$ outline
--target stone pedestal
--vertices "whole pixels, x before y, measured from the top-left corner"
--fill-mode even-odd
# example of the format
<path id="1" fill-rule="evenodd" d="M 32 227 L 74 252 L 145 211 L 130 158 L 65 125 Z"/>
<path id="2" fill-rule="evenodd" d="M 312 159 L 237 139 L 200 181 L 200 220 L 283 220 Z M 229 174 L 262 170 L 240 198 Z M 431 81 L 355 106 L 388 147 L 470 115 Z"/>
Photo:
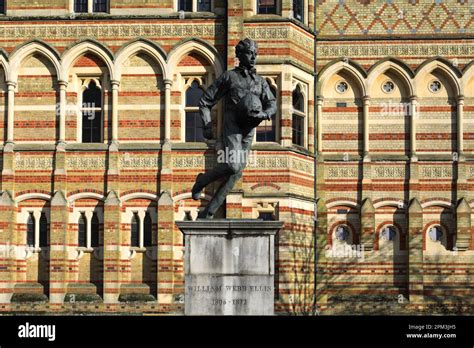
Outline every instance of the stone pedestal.
<path id="1" fill-rule="evenodd" d="M 274 315 L 274 238 L 284 223 L 278 221 L 246 220 L 216 219 L 212 220 L 182 221 L 176 223 L 185 236 L 185 315 Z"/>

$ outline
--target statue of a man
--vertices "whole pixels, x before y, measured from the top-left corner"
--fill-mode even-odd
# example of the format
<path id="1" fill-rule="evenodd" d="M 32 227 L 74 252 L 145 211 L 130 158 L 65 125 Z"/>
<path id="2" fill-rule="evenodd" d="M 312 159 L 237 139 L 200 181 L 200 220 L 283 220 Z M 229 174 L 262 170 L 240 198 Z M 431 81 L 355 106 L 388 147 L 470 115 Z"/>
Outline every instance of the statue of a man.
<path id="1" fill-rule="evenodd" d="M 215 168 L 208 172 L 199 174 L 192 189 L 192 196 L 194 200 L 198 200 L 204 187 L 218 179 L 226 178 L 204 211 L 199 214 L 198 218 L 212 219 L 214 215 L 225 199 L 227 195 L 242 175 L 242 172 L 246 165 L 256 126 L 263 120 L 269 120 L 276 112 L 276 104 L 275 97 L 271 91 L 265 79 L 256 74 L 255 66 L 258 47 L 256 42 L 248 38 L 239 42 L 236 48 L 236 55 L 239 60 L 239 66 L 222 74 L 206 91 L 200 101 L 200 113 L 203 123 L 203 134 L 206 139 L 212 139 L 211 109 L 221 98 L 225 97 L 222 138 L 225 156 L 218 156 L 218 159 L 224 157 L 225 161 L 219 161 Z"/>

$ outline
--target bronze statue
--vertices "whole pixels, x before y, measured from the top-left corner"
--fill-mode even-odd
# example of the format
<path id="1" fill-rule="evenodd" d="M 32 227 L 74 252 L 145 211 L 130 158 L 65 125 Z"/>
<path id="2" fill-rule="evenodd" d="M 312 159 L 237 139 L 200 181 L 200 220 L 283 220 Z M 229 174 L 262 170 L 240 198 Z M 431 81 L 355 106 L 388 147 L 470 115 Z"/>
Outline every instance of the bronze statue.
<path id="1" fill-rule="evenodd" d="M 225 177 L 223 182 L 204 211 L 199 214 L 198 218 L 212 219 L 215 213 L 237 181 L 241 178 L 243 170 L 247 163 L 248 155 L 256 128 L 261 121 L 270 119 L 276 112 L 276 104 L 275 97 L 271 91 L 265 79 L 257 74 L 255 67 L 258 47 L 256 42 L 248 38 L 239 42 L 236 48 L 236 55 L 239 60 L 239 66 L 222 74 L 206 91 L 200 101 L 200 113 L 203 123 L 203 134 L 206 139 L 213 139 L 211 116 L 211 109 L 221 98 L 225 97 L 222 137 L 224 151 L 231 156 L 222 156 L 227 160 L 218 162 L 217 166 L 210 171 L 198 175 L 192 190 L 192 196 L 194 200 L 198 200 L 202 189 L 212 182 Z"/>

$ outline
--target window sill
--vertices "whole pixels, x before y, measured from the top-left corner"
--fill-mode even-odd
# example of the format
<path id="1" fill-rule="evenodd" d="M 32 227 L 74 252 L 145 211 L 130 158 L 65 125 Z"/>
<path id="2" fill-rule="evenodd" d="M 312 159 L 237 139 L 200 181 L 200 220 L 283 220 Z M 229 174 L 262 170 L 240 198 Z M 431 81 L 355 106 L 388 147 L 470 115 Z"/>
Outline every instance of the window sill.
<path id="1" fill-rule="evenodd" d="M 145 247 L 130 247 L 130 250 L 137 252 L 142 253 L 146 252 L 147 248 Z"/>
<path id="2" fill-rule="evenodd" d="M 90 247 L 92 248 L 82 247 L 78 247 L 77 250 L 80 251 L 87 253 L 92 253 L 94 250 L 94 248 Z"/>

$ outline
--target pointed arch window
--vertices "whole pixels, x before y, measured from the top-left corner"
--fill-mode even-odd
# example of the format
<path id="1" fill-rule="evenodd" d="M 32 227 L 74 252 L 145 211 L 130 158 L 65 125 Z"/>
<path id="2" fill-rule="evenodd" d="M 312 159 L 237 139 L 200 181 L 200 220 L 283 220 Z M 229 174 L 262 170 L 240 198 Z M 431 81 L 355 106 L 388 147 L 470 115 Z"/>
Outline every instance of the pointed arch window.
<path id="1" fill-rule="evenodd" d="M 300 86 L 299 83 L 293 91 L 292 96 L 293 113 L 292 118 L 292 140 L 293 144 L 300 146 L 305 146 L 305 122 L 306 110 L 305 99 Z"/>
<path id="2" fill-rule="evenodd" d="M 86 238 L 87 234 L 87 230 L 86 232 L 87 225 L 85 213 L 81 213 L 78 223 L 78 246 L 81 247 L 86 247 L 87 245 L 87 240 Z"/>
<path id="3" fill-rule="evenodd" d="M 145 215 L 144 222 L 144 246 L 147 247 L 151 247 L 152 245 L 152 234 L 153 228 L 151 216 L 149 212 L 147 211 Z"/>
<path id="4" fill-rule="evenodd" d="M 96 81 L 92 79 L 86 85 L 82 95 L 82 143 L 98 143 L 102 142 L 102 92 Z"/>
<path id="5" fill-rule="evenodd" d="M 99 247 L 100 245 L 100 226 L 99 219 L 96 213 L 94 212 L 92 216 L 91 223 L 91 247 Z"/>
<path id="6" fill-rule="evenodd" d="M 204 142 L 205 140 L 203 135 L 202 122 L 199 111 L 199 102 L 204 92 L 199 82 L 195 78 L 186 90 L 185 99 L 185 142 Z"/>
<path id="7" fill-rule="evenodd" d="M 134 247 L 139 247 L 139 217 L 137 212 L 134 212 L 133 215 L 131 223 L 131 246 Z"/>
<path id="8" fill-rule="evenodd" d="M 28 217 L 27 224 L 27 245 L 30 246 L 35 246 L 35 218 L 33 214 L 33 212 L 30 212 Z"/>
<path id="9" fill-rule="evenodd" d="M 38 245 L 41 247 L 47 247 L 48 245 L 48 224 L 47 220 L 46 215 L 43 211 L 40 218 L 39 239 L 40 244 Z"/>

